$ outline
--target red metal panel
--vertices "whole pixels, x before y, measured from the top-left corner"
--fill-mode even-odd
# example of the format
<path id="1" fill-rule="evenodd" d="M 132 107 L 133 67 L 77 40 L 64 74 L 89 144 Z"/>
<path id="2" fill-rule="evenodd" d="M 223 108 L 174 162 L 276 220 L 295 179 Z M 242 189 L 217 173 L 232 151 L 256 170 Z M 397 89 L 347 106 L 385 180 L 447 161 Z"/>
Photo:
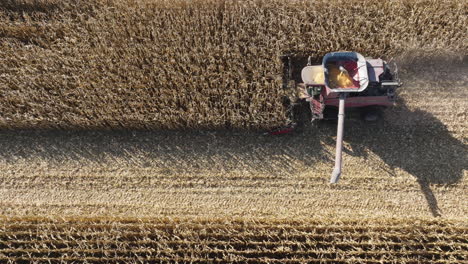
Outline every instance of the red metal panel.
<path id="1" fill-rule="evenodd" d="M 350 97 L 346 98 L 345 108 L 346 107 L 362 107 L 374 105 L 389 106 L 391 106 L 395 103 L 389 99 L 388 96 L 359 96 L 355 97 Z M 329 97 L 325 99 L 325 105 L 338 107 L 339 103 L 339 99 L 338 97 L 334 98 Z"/>

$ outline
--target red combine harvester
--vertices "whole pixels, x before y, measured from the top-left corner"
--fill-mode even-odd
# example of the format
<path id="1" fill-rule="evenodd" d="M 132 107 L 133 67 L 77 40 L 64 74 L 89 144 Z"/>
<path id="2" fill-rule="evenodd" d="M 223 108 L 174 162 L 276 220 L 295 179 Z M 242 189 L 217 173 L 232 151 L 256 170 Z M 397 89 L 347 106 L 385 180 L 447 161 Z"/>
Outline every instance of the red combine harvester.
<path id="1" fill-rule="evenodd" d="M 299 79 L 293 68 L 299 63 L 294 62 L 293 56 L 284 56 L 283 60 L 285 68 L 283 82 L 285 88 L 295 87 L 298 99 L 290 107 L 294 124 L 269 133 L 273 135 L 283 134 L 293 132 L 297 125 L 297 119 L 294 115 L 294 107 L 305 103 L 309 105 L 311 120 L 330 119 L 338 119 L 335 165 L 331 178 L 331 183 L 336 183 L 341 175 L 342 145 L 345 108 L 359 110 L 366 121 L 376 121 L 379 117 L 379 109 L 394 105 L 395 97 L 395 90 L 402 85 L 398 78 L 396 64 L 391 69 L 388 63 L 381 59 L 365 58 L 357 52 L 330 52 L 323 57 L 321 64 L 312 65 L 310 56 L 306 66 L 302 68 Z"/>

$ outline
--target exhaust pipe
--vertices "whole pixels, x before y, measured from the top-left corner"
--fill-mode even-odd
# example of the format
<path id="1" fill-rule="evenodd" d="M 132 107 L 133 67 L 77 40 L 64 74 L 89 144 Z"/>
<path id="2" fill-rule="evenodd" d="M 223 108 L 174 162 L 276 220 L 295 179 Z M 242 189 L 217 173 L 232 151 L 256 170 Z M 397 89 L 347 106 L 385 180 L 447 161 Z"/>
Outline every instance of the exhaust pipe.
<path id="1" fill-rule="evenodd" d="M 335 162 L 335 166 L 331 176 L 330 183 L 337 183 L 341 175 L 342 161 L 342 149 L 343 135 L 344 125 L 345 109 L 345 105 L 346 93 L 341 92 L 343 93 L 340 93 L 339 102 L 339 110 L 338 117 L 337 134 L 336 149 Z"/>

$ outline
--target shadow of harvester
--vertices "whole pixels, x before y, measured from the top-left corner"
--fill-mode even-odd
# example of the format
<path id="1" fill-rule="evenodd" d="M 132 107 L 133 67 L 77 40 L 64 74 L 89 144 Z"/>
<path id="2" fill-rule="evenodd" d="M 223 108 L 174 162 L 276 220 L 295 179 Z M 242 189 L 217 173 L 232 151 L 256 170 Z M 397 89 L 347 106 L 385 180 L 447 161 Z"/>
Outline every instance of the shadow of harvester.
<path id="1" fill-rule="evenodd" d="M 48 14 L 56 11 L 59 7 L 58 1 L 27 1 L 5 0 L 0 1 L 0 11 L 5 11 L 18 14 L 19 15 L 25 13 L 29 15 L 40 12 L 40 13 L 44 13 Z"/>
<path id="2" fill-rule="evenodd" d="M 420 110 L 412 110 L 407 107 L 404 101 L 400 99 L 398 106 L 388 111 L 383 121 L 376 124 L 347 125 L 344 140 L 351 145 L 352 151 L 344 151 L 352 155 L 362 156 L 366 155 L 364 150 L 367 149 L 379 156 L 390 168 L 401 168 L 416 178 L 426 199 L 432 214 L 437 217 L 441 215 L 437 200 L 430 187 L 431 184 L 444 185 L 452 185 L 460 181 L 464 172 L 468 167 L 468 155 L 467 147 L 464 143 L 452 136 L 444 124 L 430 113 Z"/>
<path id="3" fill-rule="evenodd" d="M 148 167 L 155 167 L 178 173 L 182 172 L 195 173 L 209 169 L 217 171 L 243 170 L 248 177 L 255 177 L 259 172 L 266 173 L 276 178 L 289 177 L 297 172 L 297 164 L 312 169 L 316 163 L 328 162 L 332 167 L 331 153 L 326 153 L 322 144 L 335 145 L 333 138 L 337 127 L 333 124 L 318 124 L 312 128 L 305 129 L 303 133 L 277 137 L 262 137 L 259 132 L 237 131 L 78 131 L 48 130 L 0 131 L 0 160 L 13 165 L 19 160 L 41 160 L 57 167 L 70 162 L 80 165 L 93 166 L 106 163 L 117 166 Z M 408 109 L 402 100 L 398 106 L 389 110 L 382 122 L 369 125 L 356 120 L 346 120 L 344 141 L 351 145 L 351 151 L 345 150 L 346 155 L 353 155 L 364 158 L 368 150 L 376 154 L 391 168 L 401 168 L 416 178 L 434 216 L 441 214 L 435 197 L 430 187 L 431 184 L 451 185 L 459 182 L 468 166 L 467 149 L 465 144 L 452 136 L 443 123 L 426 111 Z M 323 175 L 323 184 L 328 181 L 329 175 Z"/>
<path id="4" fill-rule="evenodd" d="M 68 163 L 80 164 L 88 166 L 95 166 L 100 164 L 121 165 L 136 167 L 155 167 L 176 173 L 180 172 L 195 173 L 208 170 L 221 171 L 242 170 L 247 175 L 255 176 L 260 172 L 268 174 L 274 177 L 286 177 L 297 172 L 294 161 L 312 168 L 317 160 L 322 160 L 328 158 L 323 156 L 322 145 L 319 138 L 309 135 L 314 131 L 308 131 L 298 137 L 264 137 L 259 132 L 239 131 L 209 131 L 205 130 L 197 131 L 131 131 L 127 130 L 109 131 L 31 130 L 0 130 L 0 160 L 11 164 L 19 160 L 41 160 L 55 166 Z"/>

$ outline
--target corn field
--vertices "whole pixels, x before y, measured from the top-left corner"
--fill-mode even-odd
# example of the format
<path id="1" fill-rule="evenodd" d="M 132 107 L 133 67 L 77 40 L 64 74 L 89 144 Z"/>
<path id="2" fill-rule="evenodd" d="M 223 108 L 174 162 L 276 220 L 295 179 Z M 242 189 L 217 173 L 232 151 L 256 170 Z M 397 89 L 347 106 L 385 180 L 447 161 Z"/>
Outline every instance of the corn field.
<path id="1" fill-rule="evenodd" d="M 319 58 L 328 52 L 338 50 L 353 50 L 368 56 L 380 56 L 391 57 L 420 50 L 427 56 L 446 50 L 467 54 L 468 38 L 466 33 L 468 4 L 463 0 L 438 1 L 420 0 L 381 1 L 371 4 L 366 1 L 281 1 L 271 0 L 237 1 L 208 0 L 182 1 L 116 0 L 112 1 L 5 0 L 0 3 L 0 128 L 93 128 L 108 129 L 131 128 L 164 129 L 197 128 L 267 128 L 284 124 L 287 118 L 281 99 L 291 92 L 281 88 L 282 67 L 280 56 L 288 52 Z"/>
<path id="2" fill-rule="evenodd" d="M 363 221 L 338 221 L 331 219 L 323 219 L 312 221 L 265 221 L 212 219 L 208 220 L 196 219 L 191 221 L 167 218 L 149 220 L 101 218 L 93 219 L 79 218 L 58 220 L 31 218 L 21 219 L 4 219 L 0 224 L 0 259 L 6 263 L 26 262 L 31 263 L 60 262 L 101 263 L 109 262 L 116 263 L 206 263 L 207 259 L 212 259 L 209 263 L 430 263 L 461 263 L 467 260 L 468 238 L 466 231 L 466 224 L 454 221 L 435 222 L 430 220 L 418 222 L 387 220 Z"/>
<path id="3" fill-rule="evenodd" d="M 0 9 L 0 263 L 454 263 L 468 263 L 468 99 L 468 3 L 462 0 L 324 1 L 241 0 L 237 1 L 207 0 L 180 1 L 146 0 L 2 0 Z M 318 59 L 326 53 L 334 50 L 353 50 L 365 55 L 397 60 L 404 86 L 398 89 L 396 105 L 385 110 L 379 122 L 368 124 L 347 114 L 344 139 L 343 174 L 338 185 L 327 184 L 333 167 L 336 125 L 325 122 L 308 125 L 300 134 L 264 138 L 257 130 L 285 124 L 288 120 L 282 101 L 293 92 L 283 88 L 281 55 L 287 53 Z"/>

